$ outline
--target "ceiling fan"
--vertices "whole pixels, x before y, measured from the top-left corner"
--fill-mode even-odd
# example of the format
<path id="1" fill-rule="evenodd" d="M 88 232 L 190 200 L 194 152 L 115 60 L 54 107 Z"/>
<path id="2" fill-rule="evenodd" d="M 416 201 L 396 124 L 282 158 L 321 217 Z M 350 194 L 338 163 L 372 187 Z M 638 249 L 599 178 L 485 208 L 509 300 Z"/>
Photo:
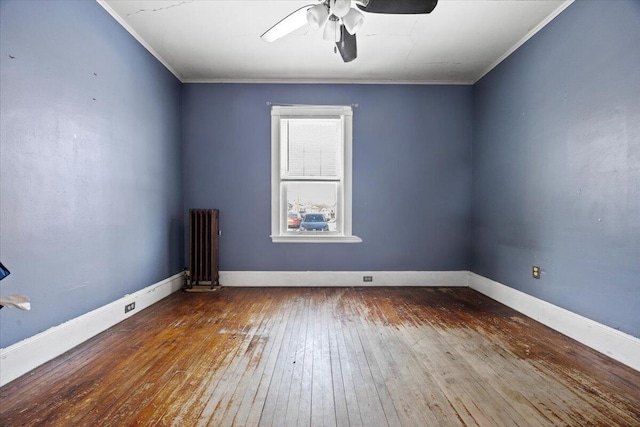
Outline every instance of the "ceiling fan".
<path id="1" fill-rule="evenodd" d="M 364 16 L 360 11 L 372 13 L 387 14 L 424 14 L 431 13 L 437 4 L 437 0 L 321 0 L 320 3 L 307 5 L 296 10 L 274 25 L 260 37 L 269 43 L 277 40 L 306 25 L 316 30 L 323 28 L 323 39 L 336 42 L 336 46 L 344 62 L 349 62 L 357 58 L 356 32 L 362 25 L 364 21 Z"/>

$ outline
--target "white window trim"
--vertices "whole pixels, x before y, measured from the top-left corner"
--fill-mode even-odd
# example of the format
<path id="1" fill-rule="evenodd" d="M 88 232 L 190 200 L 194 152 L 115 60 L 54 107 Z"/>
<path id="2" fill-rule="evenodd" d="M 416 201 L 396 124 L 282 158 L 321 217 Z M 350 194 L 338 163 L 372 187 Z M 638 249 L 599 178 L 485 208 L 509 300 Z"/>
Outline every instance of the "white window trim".
<path id="1" fill-rule="evenodd" d="M 271 238 L 273 243 L 356 243 L 362 241 L 359 237 L 352 235 L 352 135 L 353 127 L 352 122 L 353 114 L 350 106 L 272 106 L 271 115 L 271 138 L 272 142 L 271 161 L 272 204 L 271 221 Z M 282 221 L 281 216 L 282 202 L 280 198 L 280 163 L 281 159 L 280 140 L 280 119 L 288 117 L 306 117 L 328 116 L 342 117 L 344 125 L 343 146 L 343 159 L 344 163 L 342 187 L 343 191 L 342 210 L 342 233 L 326 235 L 311 235 L 307 234 L 299 235 L 285 234 L 281 228 Z"/>

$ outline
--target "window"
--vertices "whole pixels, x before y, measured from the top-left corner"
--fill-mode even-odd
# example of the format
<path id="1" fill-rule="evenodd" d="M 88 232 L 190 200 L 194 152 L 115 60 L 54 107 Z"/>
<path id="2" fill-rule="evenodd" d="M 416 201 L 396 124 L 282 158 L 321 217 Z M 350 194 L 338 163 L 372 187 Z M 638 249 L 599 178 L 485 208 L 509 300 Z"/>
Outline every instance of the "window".
<path id="1" fill-rule="evenodd" d="M 272 106 L 272 242 L 361 242 L 359 238 L 351 234 L 351 167 L 352 145 L 352 107 L 330 106 Z"/>

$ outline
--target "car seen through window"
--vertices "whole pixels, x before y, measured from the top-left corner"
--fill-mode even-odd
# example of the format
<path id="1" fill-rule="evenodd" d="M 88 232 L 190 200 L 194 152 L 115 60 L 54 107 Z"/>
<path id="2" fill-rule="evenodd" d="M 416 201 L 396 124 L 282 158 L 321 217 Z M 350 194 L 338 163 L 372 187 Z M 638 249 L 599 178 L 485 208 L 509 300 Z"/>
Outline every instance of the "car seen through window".
<path id="1" fill-rule="evenodd" d="M 313 213 L 304 215 L 301 223 L 300 224 L 300 231 L 329 231 L 329 226 L 323 214 Z"/>

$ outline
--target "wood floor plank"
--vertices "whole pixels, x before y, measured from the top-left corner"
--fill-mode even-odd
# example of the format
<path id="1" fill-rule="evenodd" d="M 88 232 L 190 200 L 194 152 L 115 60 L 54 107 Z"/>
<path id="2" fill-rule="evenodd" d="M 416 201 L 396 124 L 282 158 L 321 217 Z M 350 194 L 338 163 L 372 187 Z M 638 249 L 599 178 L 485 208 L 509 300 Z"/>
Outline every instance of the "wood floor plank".
<path id="1" fill-rule="evenodd" d="M 190 351 L 186 353 L 192 353 L 197 357 L 178 358 L 174 361 L 183 375 L 173 377 L 177 383 L 170 395 L 166 397 L 166 402 L 155 402 L 163 416 L 155 422 L 164 425 L 190 425 L 199 419 L 219 383 L 218 382 L 225 374 L 229 366 L 245 342 L 242 338 L 256 327 L 249 321 L 251 310 L 259 310 L 260 304 L 252 300 L 246 306 L 247 311 L 241 313 L 219 313 L 213 318 L 198 325 L 193 332 L 193 341 L 189 342 Z M 230 303 L 225 294 L 225 289 L 217 295 L 221 298 L 216 303 Z M 251 290 L 249 296 L 255 291 Z"/>
<path id="2" fill-rule="evenodd" d="M 379 298 L 367 298 L 368 302 L 361 298 L 362 303 L 368 303 L 370 310 L 374 311 L 375 315 L 372 323 L 368 324 L 362 321 L 363 331 L 368 334 L 368 338 L 371 342 L 370 347 L 373 354 L 380 366 L 383 378 L 389 389 L 390 397 L 400 418 L 402 425 L 435 425 L 444 426 L 449 425 L 445 414 L 441 414 L 439 408 L 443 406 L 445 402 L 435 402 L 433 391 L 436 387 L 435 382 L 429 378 L 428 372 L 419 368 L 419 362 L 414 358 L 415 352 L 397 335 L 397 329 L 384 327 L 391 323 L 384 313 L 389 310 Z"/>
<path id="3" fill-rule="evenodd" d="M 285 353 L 285 374 L 280 385 L 279 397 L 283 398 L 278 400 L 273 426 L 298 425 L 298 420 L 304 424 L 309 419 L 310 415 L 309 411 L 300 412 L 304 409 L 304 404 L 301 409 L 300 393 L 292 392 L 292 390 L 299 390 L 299 383 L 294 382 L 300 380 L 300 378 L 294 378 L 294 372 L 298 372 L 298 366 L 302 363 L 307 347 L 313 352 L 313 344 L 312 339 L 307 343 L 307 320 L 312 309 L 310 296 L 305 294 L 305 298 L 301 298 L 299 302 L 300 306 L 296 318 L 292 341 L 287 353 Z"/>
<path id="4" fill-rule="evenodd" d="M 254 326 L 244 335 L 244 341 L 232 359 L 227 365 L 222 376 L 214 381 L 218 382 L 213 389 L 206 405 L 196 421 L 209 419 L 209 425 L 216 426 L 221 425 L 221 421 L 227 413 L 233 403 L 237 393 L 240 399 L 244 394 L 244 379 L 252 376 L 255 366 L 250 363 L 257 352 L 258 356 L 262 353 L 261 337 L 271 326 L 272 317 L 266 315 L 271 308 L 271 301 L 265 301 L 259 312 L 251 322 Z"/>
<path id="5" fill-rule="evenodd" d="M 285 332 L 285 337 L 279 349 L 274 368 L 274 372 L 269 385 L 261 414 L 257 425 L 264 426 L 283 425 L 286 414 L 286 407 L 289 395 L 289 387 L 291 379 L 293 362 L 295 359 L 295 345 L 300 329 L 300 323 L 305 309 L 304 304 L 299 297 L 294 299 L 294 308 L 295 312 L 292 319 Z"/>
<path id="6" fill-rule="evenodd" d="M 503 348 L 490 339 L 484 334 L 469 328 L 460 328 L 455 330 L 448 330 L 449 334 L 443 337 L 448 348 L 453 347 L 464 360 L 466 364 L 474 369 L 479 381 L 492 386 L 491 391 L 499 394 L 504 401 L 508 401 L 513 410 L 515 418 L 514 422 L 521 424 L 525 423 L 532 426 L 550 426 L 565 422 L 553 414 L 546 415 L 538 409 L 543 399 L 549 398 L 548 391 L 543 394 L 539 387 L 541 379 L 530 370 L 530 375 L 519 376 L 519 372 L 525 372 L 520 361 L 503 353 Z M 449 313 L 452 318 L 458 318 L 461 324 L 468 325 L 472 324 L 467 317 Z M 507 381 L 506 378 L 517 378 L 517 382 Z M 544 384 L 549 380 L 543 380 Z"/>
<path id="7" fill-rule="evenodd" d="M 270 337 L 277 335 L 277 327 L 282 321 L 282 316 L 274 316 L 266 312 L 261 321 L 261 327 L 252 338 L 240 361 L 236 366 L 234 378 L 227 382 L 226 387 L 222 394 L 223 410 L 215 411 L 209 421 L 205 423 L 204 417 L 201 416 L 196 425 L 210 425 L 215 426 L 222 425 L 241 424 L 238 417 L 241 413 L 240 409 L 243 404 L 249 408 L 247 400 L 255 395 L 259 379 L 264 370 L 264 361 L 268 360 L 268 355 L 271 350 Z M 271 300 L 268 308 L 273 309 Z"/>
<path id="8" fill-rule="evenodd" d="M 328 410 L 332 412 L 332 416 L 335 417 L 335 411 L 333 405 L 329 405 L 329 396 L 333 401 L 333 396 L 326 392 L 331 385 L 326 383 L 331 381 L 331 366 L 327 364 L 323 354 L 326 350 L 322 345 L 326 345 L 323 339 L 323 324 L 325 321 L 323 318 L 323 308 L 317 298 L 314 302 L 312 344 L 313 352 L 311 375 L 311 410 L 310 425 L 319 426 L 334 425 L 334 418 L 331 419 L 331 424 L 327 424 L 328 419 L 326 411 Z"/>
<path id="9" fill-rule="evenodd" d="M 339 319 L 334 323 L 335 327 L 337 355 L 340 365 L 345 393 L 345 402 L 347 409 L 349 425 L 360 427 L 364 425 L 365 421 L 363 421 L 362 413 L 356 390 L 357 367 L 353 356 L 347 348 L 346 342 L 345 331 L 348 327 L 347 323 L 347 316 L 344 312 L 344 305 L 341 300 L 336 314 Z"/>
<path id="10" fill-rule="evenodd" d="M 374 326 L 375 322 L 371 320 L 365 322 L 366 316 L 362 309 L 366 307 L 367 311 L 371 311 L 371 306 L 361 304 L 362 299 L 352 299 L 351 303 L 354 312 L 358 314 L 354 323 L 354 339 L 357 339 L 358 345 L 362 348 L 364 357 L 365 357 L 371 378 L 384 413 L 386 421 L 389 426 L 398 426 L 402 425 L 395 406 L 389 392 L 385 378 L 382 373 L 377 359 L 374 350 L 369 341 L 366 330 Z M 362 296 L 359 292 L 357 297 Z"/>
<path id="11" fill-rule="evenodd" d="M 590 398 L 589 393 L 578 395 L 573 392 L 575 388 L 570 386 L 558 387 L 556 383 L 564 378 L 555 371 L 552 376 L 547 369 L 538 370 L 531 363 L 532 359 L 519 360 L 515 355 L 505 350 L 514 339 L 519 340 L 518 335 L 504 334 L 508 329 L 508 324 L 516 315 L 506 318 L 502 316 L 496 317 L 487 312 L 486 317 L 483 330 L 476 330 L 469 328 L 446 329 L 448 338 L 444 340 L 448 348 L 455 348 L 459 355 L 468 359 L 467 365 L 477 370 L 484 368 L 486 372 L 492 369 L 496 372 L 490 380 L 478 378 L 477 382 L 485 384 L 485 388 L 500 393 L 504 399 L 509 401 L 510 411 L 507 411 L 515 421 L 519 417 L 521 423 L 544 425 L 557 425 L 558 423 L 570 425 L 580 425 L 591 424 L 590 419 L 598 413 L 603 414 L 607 412 L 606 408 L 596 408 L 588 402 Z M 473 325 L 481 313 L 475 311 L 473 319 L 468 315 L 468 311 L 457 310 L 457 314 L 453 312 L 451 303 L 448 309 L 447 318 L 454 320 L 460 324 Z M 506 386 L 507 392 L 501 394 L 499 387 L 507 370 L 518 379 L 511 383 L 518 387 Z M 544 408 L 552 408 L 560 401 L 567 407 L 582 407 L 580 412 L 552 411 L 540 411 Z M 623 420 L 622 425 L 635 422 L 619 413 L 611 418 Z M 494 327 L 500 325 L 499 329 L 494 329 L 491 334 L 484 334 L 484 329 Z M 480 346 L 487 343 L 491 345 L 488 351 L 483 352 Z M 527 372 L 527 376 L 518 376 L 520 372 Z M 479 354 L 484 354 L 484 358 L 476 359 Z M 539 417 L 531 418 L 534 413 Z M 560 395 L 557 390 L 564 390 Z M 528 337 L 526 342 L 532 342 Z M 497 358 L 498 354 L 504 357 Z"/>
<path id="12" fill-rule="evenodd" d="M 321 310 L 321 346 L 322 350 L 321 357 L 321 364 L 323 367 L 322 371 L 324 374 L 322 378 L 321 388 L 323 397 L 322 412 L 322 426 L 333 427 L 338 425 L 333 380 L 333 372 L 330 341 L 329 330 L 333 328 L 332 321 L 332 316 L 324 292 L 321 293 L 319 302 Z"/>
<path id="13" fill-rule="evenodd" d="M 458 412 L 463 419 L 465 412 L 477 425 L 490 425 L 501 426 L 518 425 L 518 420 L 513 418 L 511 411 L 493 411 L 492 408 L 500 407 L 502 403 L 499 395 L 498 397 L 491 385 L 484 382 L 478 377 L 473 369 L 464 359 L 457 348 L 451 346 L 449 340 L 449 331 L 436 327 L 431 330 L 435 332 L 429 340 L 437 342 L 437 349 L 427 344 L 425 340 L 416 341 L 416 348 L 422 350 L 429 362 L 428 366 L 433 366 L 436 372 L 444 373 L 439 379 L 442 389 L 452 389 L 456 395 L 465 397 L 454 401 L 464 401 L 463 410 Z M 413 308 L 409 305 L 405 305 L 407 312 L 411 313 Z"/>
<path id="14" fill-rule="evenodd" d="M 291 350 L 291 382 L 288 388 L 288 394 L 286 400 L 285 415 L 284 426 L 308 425 L 310 409 L 310 391 L 308 393 L 304 384 L 303 377 L 308 374 L 306 370 L 311 371 L 311 366 L 307 367 L 311 355 L 313 350 L 313 344 L 309 329 L 313 323 L 310 315 L 312 308 L 309 300 L 306 300 L 301 315 L 295 321 L 300 323 Z"/>
<path id="15" fill-rule="evenodd" d="M 267 394 L 274 374 L 278 356 L 285 336 L 285 332 L 291 324 L 292 310 L 288 301 L 279 306 L 277 316 L 279 320 L 277 330 L 272 334 L 267 337 L 269 350 L 264 352 L 262 357 L 258 363 L 259 368 L 249 382 L 247 386 L 247 390 L 244 395 L 237 412 L 233 418 L 222 425 L 254 426 L 258 425 L 265 403 Z"/>
<path id="16" fill-rule="evenodd" d="M 205 299 L 210 301 L 212 310 L 209 315 L 184 329 L 185 325 L 179 324 L 175 325 L 180 334 L 190 331 L 189 339 L 179 340 L 183 347 L 182 351 L 176 354 L 174 359 L 170 362 L 176 373 L 168 382 L 163 385 L 162 390 L 147 403 L 144 412 L 145 417 L 142 421 L 145 425 L 164 424 L 175 424 L 181 421 L 186 412 L 187 419 L 200 413 L 208 401 L 202 397 L 202 392 L 211 386 L 211 378 L 216 372 L 218 366 L 224 366 L 225 360 L 229 361 L 230 353 L 243 341 L 238 339 L 238 333 L 242 336 L 232 312 L 227 313 L 222 308 L 231 302 L 222 290 L 216 296 L 192 295 L 193 300 Z M 249 322 L 241 321 L 242 327 L 248 327 Z"/>
<path id="17" fill-rule="evenodd" d="M 213 294 L 176 293 L 0 389 L 0 426 L 237 426 L 498 426 L 640 426 L 640 374 L 468 288 L 225 288 Z"/>
<path id="18" fill-rule="evenodd" d="M 336 312 L 336 302 L 337 298 L 331 298 L 328 294 L 326 288 L 324 291 L 324 304 L 326 304 L 329 318 L 328 337 L 329 357 L 330 357 L 332 392 L 333 398 L 335 419 L 338 426 L 351 425 L 347 404 L 347 398 L 345 388 L 345 379 L 340 358 L 336 334 L 338 327 L 337 322 L 341 321 L 335 316 Z"/>
<path id="19" fill-rule="evenodd" d="M 147 328 L 144 322 L 147 316 L 140 316 L 133 321 L 113 328 L 120 340 L 118 345 L 106 350 L 111 357 L 99 359 L 108 363 L 92 364 L 89 376 L 91 386 L 86 388 L 80 396 L 74 398 L 75 410 L 59 412 L 64 414 L 64 420 L 57 420 L 58 413 L 53 417 L 48 417 L 48 423 L 67 425 L 78 425 L 95 423 L 95 420 L 116 420 L 121 415 L 115 414 L 116 410 L 130 418 L 128 399 L 137 392 L 144 392 L 149 384 L 165 373 L 164 363 L 171 361 L 177 350 L 177 343 L 168 339 L 174 333 L 168 328 L 155 329 L 156 325 Z M 132 367 L 128 362 L 132 359 L 145 358 L 147 363 L 141 367 Z M 149 331 L 154 331 L 153 340 L 149 340 Z M 149 356 L 147 352 L 149 348 L 153 348 L 153 355 Z M 99 406 L 94 405 L 98 400 L 102 404 Z"/>
<path id="20" fill-rule="evenodd" d="M 353 324 L 357 321 L 353 319 L 344 331 L 345 343 L 349 362 L 353 368 L 355 389 L 361 416 L 364 425 L 389 426 L 388 421 L 370 368 L 359 338 Z"/>

